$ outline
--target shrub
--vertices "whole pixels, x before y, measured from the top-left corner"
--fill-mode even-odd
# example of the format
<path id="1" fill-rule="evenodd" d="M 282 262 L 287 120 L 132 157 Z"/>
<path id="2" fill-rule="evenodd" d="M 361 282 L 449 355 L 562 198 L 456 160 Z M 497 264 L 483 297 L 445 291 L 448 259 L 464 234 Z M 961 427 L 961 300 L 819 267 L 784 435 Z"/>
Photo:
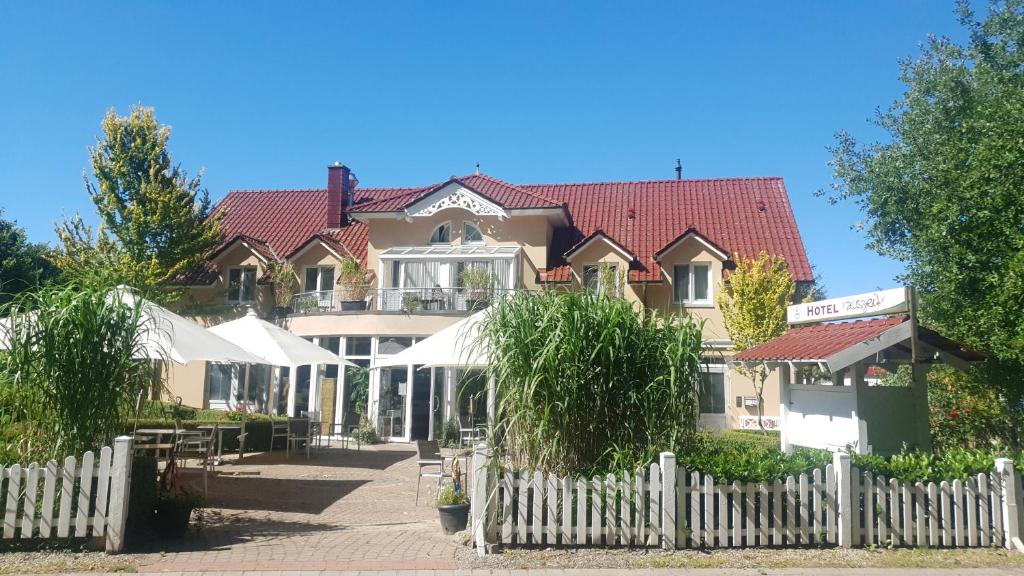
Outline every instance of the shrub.
<path id="1" fill-rule="evenodd" d="M 677 462 L 687 470 L 710 474 L 719 481 L 766 482 L 810 472 L 816 468 L 824 468 L 833 458 L 828 451 L 805 448 L 796 448 L 793 454 L 785 454 L 778 447 L 777 440 L 773 447 L 758 446 L 747 438 L 754 435 L 746 434 L 727 433 L 722 435 L 699 434 L 679 445 L 676 452 Z"/>
<path id="2" fill-rule="evenodd" d="M 869 471 L 876 475 L 912 482 L 938 482 L 959 479 L 963 480 L 980 473 L 990 473 L 994 467 L 994 462 L 997 457 L 1009 457 L 1018 463 L 1022 453 L 1013 453 L 999 446 L 994 446 L 989 450 L 967 449 L 955 449 L 937 453 L 928 453 L 917 450 L 909 450 L 905 445 L 900 452 L 888 458 L 878 455 L 851 455 L 851 464 L 864 471 Z"/>
<path id="3" fill-rule="evenodd" d="M 372 423 L 364 416 L 362 416 L 359 426 L 354 432 L 354 436 L 357 441 L 363 444 L 376 444 L 382 442 L 376 431 Z"/>
<path id="4" fill-rule="evenodd" d="M 565 474 L 611 469 L 631 469 L 656 457 L 658 452 L 694 433 L 698 417 L 697 393 L 701 368 L 702 327 L 687 315 L 666 317 L 639 311 L 624 299 L 583 292 L 548 291 L 538 295 L 521 292 L 501 300 L 483 321 L 476 345 L 489 347 L 490 371 L 496 382 L 496 413 L 505 457 L 511 466 Z"/>
<path id="5" fill-rule="evenodd" d="M 438 445 L 442 448 L 457 448 L 460 444 L 460 425 L 457 419 L 453 418 L 445 422 L 441 428 L 438 438 Z"/>

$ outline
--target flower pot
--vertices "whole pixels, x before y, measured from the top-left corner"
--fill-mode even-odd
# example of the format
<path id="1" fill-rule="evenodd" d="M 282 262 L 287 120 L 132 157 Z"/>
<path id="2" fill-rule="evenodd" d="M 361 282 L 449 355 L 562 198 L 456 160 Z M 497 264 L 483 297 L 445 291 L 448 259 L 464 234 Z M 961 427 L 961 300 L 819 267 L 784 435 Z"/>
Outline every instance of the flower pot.
<path id="1" fill-rule="evenodd" d="M 365 300 L 344 300 L 340 302 L 340 310 L 345 311 L 355 311 L 366 310 L 366 304 L 367 304 Z"/>
<path id="2" fill-rule="evenodd" d="M 442 505 L 437 506 L 441 526 L 446 535 L 451 535 L 466 529 L 470 507 L 469 503 L 464 504 Z"/>
<path id="3" fill-rule="evenodd" d="M 175 538 L 181 538 L 187 531 L 192 511 L 195 507 L 191 504 L 186 504 L 176 501 L 158 500 L 155 506 L 152 521 L 152 527 L 159 536 L 170 539 Z"/>

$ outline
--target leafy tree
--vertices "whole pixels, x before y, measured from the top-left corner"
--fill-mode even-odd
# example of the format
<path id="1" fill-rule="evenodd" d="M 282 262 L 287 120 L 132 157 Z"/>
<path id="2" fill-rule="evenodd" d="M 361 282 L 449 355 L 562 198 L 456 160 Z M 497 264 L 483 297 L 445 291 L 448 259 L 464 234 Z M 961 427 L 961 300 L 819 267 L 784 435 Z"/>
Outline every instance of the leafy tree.
<path id="1" fill-rule="evenodd" d="M 992 355 L 987 366 L 972 377 L 999 387 L 1007 409 L 1024 411 L 1024 381 L 1019 377 L 1024 365 L 1024 118 L 1024 3 L 1020 0 L 992 1 L 984 21 L 978 21 L 967 2 L 958 3 L 958 19 L 971 35 L 965 46 L 943 37 L 929 37 L 919 58 L 902 60 L 900 77 L 907 89 L 893 105 L 877 114 L 874 123 L 889 133 L 886 142 L 863 144 L 841 131 L 832 149 L 834 176 L 830 201 L 853 199 L 862 210 L 870 248 L 906 263 L 906 273 L 900 280 L 918 287 L 923 321 L 942 332 Z"/>
<path id="2" fill-rule="evenodd" d="M 55 257 L 56 263 L 73 277 L 100 278 L 108 282 L 122 282 L 149 291 L 200 265 L 220 242 L 220 215 L 211 216 L 211 203 L 207 191 L 201 188 L 201 176 L 191 177 L 174 162 L 167 148 L 171 127 L 158 123 L 152 108 L 134 106 L 128 116 L 120 117 L 112 108 L 101 123 L 103 135 L 89 152 L 95 181 L 85 177 L 86 188 L 100 217 L 101 224 L 96 233 L 77 216 L 58 226 L 57 231 L 63 246 Z"/>
<path id="3" fill-rule="evenodd" d="M 13 296 L 23 291 L 41 284 L 56 277 L 60 272 L 46 258 L 47 247 L 43 244 L 30 243 L 24 230 L 13 221 L 3 219 L 0 209 L 0 304 L 10 301 Z"/>
<path id="4" fill-rule="evenodd" d="M 792 300 L 796 287 L 784 259 L 761 252 L 758 258 L 745 258 L 737 254 L 735 260 L 737 264 L 724 288 L 719 290 L 718 303 L 722 311 L 726 329 L 737 351 L 747 350 L 786 333 L 788 326 L 786 318 L 786 307 Z M 737 367 L 737 371 L 752 379 L 758 400 L 758 425 L 764 430 L 762 421 L 764 401 L 763 393 L 766 380 L 775 370 L 762 365 Z"/>

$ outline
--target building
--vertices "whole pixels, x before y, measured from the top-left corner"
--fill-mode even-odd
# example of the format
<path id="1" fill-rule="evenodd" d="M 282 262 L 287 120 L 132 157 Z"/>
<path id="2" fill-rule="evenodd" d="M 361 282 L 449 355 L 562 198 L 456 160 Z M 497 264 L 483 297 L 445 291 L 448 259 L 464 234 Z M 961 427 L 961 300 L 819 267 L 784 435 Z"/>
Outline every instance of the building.
<path id="1" fill-rule="evenodd" d="M 267 266 L 275 260 L 292 263 L 302 284 L 282 325 L 364 367 L 452 324 L 503 292 L 558 286 L 616 290 L 627 299 L 664 313 L 689 313 L 705 320 L 709 367 L 701 402 L 704 424 L 713 428 L 756 426 L 757 402 L 751 383 L 726 365 L 732 352 L 715 296 L 736 254 L 756 256 L 761 251 L 784 257 L 798 283 L 812 282 L 812 273 L 781 177 L 516 185 L 479 173 L 414 188 L 362 188 L 346 165 L 329 165 L 326 189 L 231 191 L 217 207 L 224 212 L 225 241 L 206 266 L 180 281 L 188 288 L 182 311 L 208 325 L 236 317 L 250 307 L 266 318 L 275 314 Z M 425 436 L 431 414 L 430 377 L 476 385 L 472 374 L 407 368 L 364 371 L 321 366 L 297 368 L 295 378 L 277 378 L 269 369 L 260 371 L 250 400 L 288 414 L 319 410 L 322 418 L 349 427 L 362 405 L 361 390 L 369 387 L 366 409 L 385 437 L 401 440 Z M 239 391 L 237 367 L 212 365 L 177 369 L 171 379 L 171 389 L 189 405 L 221 407 L 229 406 Z M 365 297 L 354 301 L 338 284 L 343 260 L 355 257 L 371 286 Z M 766 388 L 765 415 L 777 416 L 778 387 L 775 379 Z M 460 393 L 458 412 L 479 411 L 483 402 L 468 403 Z M 481 275 L 490 286 L 483 290 L 477 284 Z M 434 413 L 434 419 L 455 415 Z"/>

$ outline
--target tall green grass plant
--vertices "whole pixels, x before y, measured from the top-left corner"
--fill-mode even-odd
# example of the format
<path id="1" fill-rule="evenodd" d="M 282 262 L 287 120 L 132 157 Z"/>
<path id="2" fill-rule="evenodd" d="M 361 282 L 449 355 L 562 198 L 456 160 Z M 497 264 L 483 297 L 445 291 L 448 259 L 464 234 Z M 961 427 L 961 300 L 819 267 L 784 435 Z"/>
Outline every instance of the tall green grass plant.
<path id="1" fill-rule="evenodd" d="M 702 325 L 687 316 L 662 317 L 641 311 L 623 299 L 585 292 L 546 291 L 540 294 L 518 293 L 497 303 L 483 322 L 478 344 L 490 350 L 489 376 L 496 382 L 496 438 L 506 460 L 511 466 L 555 472 L 561 474 L 634 468 L 654 460 L 659 451 L 670 448 L 695 432 L 699 414 L 697 397 L 701 368 Z"/>

